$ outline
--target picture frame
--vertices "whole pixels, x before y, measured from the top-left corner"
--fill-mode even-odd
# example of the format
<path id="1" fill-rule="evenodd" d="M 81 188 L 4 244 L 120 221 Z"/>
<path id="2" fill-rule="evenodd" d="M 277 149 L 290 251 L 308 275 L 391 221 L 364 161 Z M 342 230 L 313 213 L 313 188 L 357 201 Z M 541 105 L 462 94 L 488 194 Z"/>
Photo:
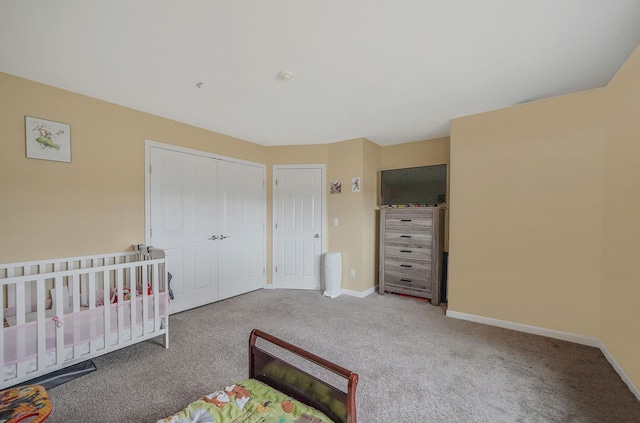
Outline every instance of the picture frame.
<path id="1" fill-rule="evenodd" d="M 355 177 L 353 178 L 352 179 L 352 192 L 360 192 L 361 190 L 361 184 L 360 177 Z"/>
<path id="2" fill-rule="evenodd" d="M 25 131 L 26 157 L 35 159 L 57 161 L 71 163 L 71 146 L 70 125 L 63 123 L 38 118 L 29 116 L 25 116 Z"/>
<path id="3" fill-rule="evenodd" d="M 334 179 L 331 181 L 330 188 L 330 193 L 333 194 L 341 194 L 342 190 L 342 183 L 341 179 Z"/>

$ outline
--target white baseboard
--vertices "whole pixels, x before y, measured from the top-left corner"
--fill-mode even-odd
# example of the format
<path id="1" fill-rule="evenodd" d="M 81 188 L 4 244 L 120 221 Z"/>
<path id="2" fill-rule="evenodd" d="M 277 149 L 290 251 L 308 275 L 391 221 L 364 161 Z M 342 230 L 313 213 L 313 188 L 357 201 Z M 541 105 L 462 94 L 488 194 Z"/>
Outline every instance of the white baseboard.
<path id="1" fill-rule="evenodd" d="M 557 339 L 597 348 L 601 350 L 605 357 L 627 385 L 632 393 L 640 400 L 640 390 L 634 384 L 600 339 L 592 337 L 564 332 L 533 326 L 522 324 L 496 319 L 448 310 L 445 316 L 508 329 Z"/>
<path id="2" fill-rule="evenodd" d="M 446 315 L 454 318 L 500 327 L 517 331 L 539 335 L 571 342 L 594 347 L 600 347 L 601 343 L 599 339 L 591 337 L 553 330 L 517 323 L 470 314 L 447 310 Z"/>
<path id="3" fill-rule="evenodd" d="M 377 287 L 374 286 L 364 291 L 355 291 L 343 289 L 341 289 L 341 293 L 347 295 L 359 298 L 363 298 L 377 291 Z"/>
<path id="4" fill-rule="evenodd" d="M 600 348 L 605 357 L 620 376 L 622 380 L 626 383 L 630 390 L 636 397 L 640 402 L 640 389 L 634 384 L 630 378 L 623 369 L 603 343 L 600 340 Z"/>
<path id="5" fill-rule="evenodd" d="M 359 298 L 363 298 L 375 292 L 377 292 L 377 286 L 375 286 L 363 291 L 356 291 L 344 289 L 341 289 L 339 293 Z M 274 284 L 265 284 L 263 289 L 277 289 Z"/>

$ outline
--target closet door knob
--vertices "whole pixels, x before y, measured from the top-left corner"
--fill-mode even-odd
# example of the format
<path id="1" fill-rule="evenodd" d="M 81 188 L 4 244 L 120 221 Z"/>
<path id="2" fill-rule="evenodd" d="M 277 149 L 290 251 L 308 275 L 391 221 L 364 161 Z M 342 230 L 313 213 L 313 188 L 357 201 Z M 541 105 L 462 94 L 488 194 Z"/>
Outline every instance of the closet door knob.
<path id="1" fill-rule="evenodd" d="M 226 238 L 228 238 L 231 236 L 227 236 L 221 235 L 220 238 L 222 240 Z"/>
<path id="2" fill-rule="evenodd" d="M 319 234 L 315 234 L 314 237 L 314 238 L 318 238 L 321 236 Z"/>
<path id="3" fill-rule="evenodd" d="M 211 236 L 213 237 L 208 238 L 208 240 L 216 240 L 219 238 L 215 235 Z"/>

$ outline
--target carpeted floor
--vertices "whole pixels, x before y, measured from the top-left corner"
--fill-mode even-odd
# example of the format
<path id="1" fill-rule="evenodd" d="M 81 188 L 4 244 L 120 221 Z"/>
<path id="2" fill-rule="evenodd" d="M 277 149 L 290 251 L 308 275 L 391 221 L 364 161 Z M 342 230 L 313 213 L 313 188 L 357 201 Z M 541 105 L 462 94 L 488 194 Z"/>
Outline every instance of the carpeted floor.
<path id="1" fill-rule="evenodd" d="M 617 422 L 640 422 L 640 404 L 598 349 L 446 317 L 442 308 L 406 297 L 373 294 L 363 299 L 343 295 L 334 299 L 323 297 L 319 291 L 261 290 L 178 314 L 170 316 L 170 349 L 164 350 L 159 339 L 146 342 L 94 359 L 98 371 L 49 390 L 54 407 L 49 422 L 154 422 L 175 412 L 201 396 L 247 377 L 247 342 L 251 329 L 259 328 L 335 362 L 359 374 L 357 398 L 358 419 L 360 423 L 393 422 Z"/>

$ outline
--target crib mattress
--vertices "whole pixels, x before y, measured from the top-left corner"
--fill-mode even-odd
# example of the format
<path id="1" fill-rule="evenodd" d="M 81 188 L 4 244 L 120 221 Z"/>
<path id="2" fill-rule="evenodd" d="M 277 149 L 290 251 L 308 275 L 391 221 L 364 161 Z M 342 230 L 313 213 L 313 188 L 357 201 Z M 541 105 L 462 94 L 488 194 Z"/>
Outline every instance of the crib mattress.
<path id="1" fill-rule="evenodd" d="M 213 422 L 217 423 L 234 422 L 287 423 L 333 423 L 326 415 L 317 410 L 287 396 L 282 393 L 255 379 L 247 379 L 205 396 L 193 402 L 179 412 L 156 423 L 196 423 Z"/>

